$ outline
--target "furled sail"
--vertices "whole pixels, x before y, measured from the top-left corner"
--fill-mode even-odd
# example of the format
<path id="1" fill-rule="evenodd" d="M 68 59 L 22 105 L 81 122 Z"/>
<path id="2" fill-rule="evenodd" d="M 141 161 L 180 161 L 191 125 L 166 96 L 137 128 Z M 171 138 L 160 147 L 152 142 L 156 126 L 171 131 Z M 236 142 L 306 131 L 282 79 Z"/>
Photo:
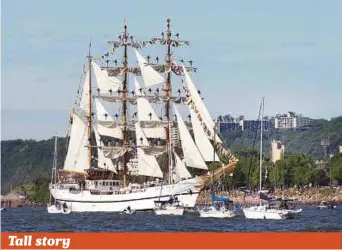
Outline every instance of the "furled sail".
<path id="1" fill-rule="evenodd" d="M 197 89 L 191 79 L 189 75 L 184 66 L 185 65 L 182 65 L 185 78 L 185 79 L 184 83 L 186 88 L 188 89 L 192 103 L 188 104 L 190 109 L 192 108 L 196 110 L 194 111 L 200 116 L 200 120 L 205 123 L 206 130 L 210 132 L 208 135 L 210 139 L 214 139 L 214 130 L 215 124 L 213 120 L 199 94 Z M 222 143 L 221 139 L 216 135 L 215 141 Z"/>
<path id="2" fill-rule="evenodd" d="M 194 110 L 190 109 L 191 120 L 195 141 L 197 146 L 202 155 L 203 159 L 208 162 L 213 161 L 214 161 L 214 149 L 212 145 L 204 131 L 202 126 Z M 215 151 L 215 161 L 219 161 L 219 159 Z"/>
<path id="3" fill-rule="evenodd" d="M 189 167 L 203 169 L 208 169 L 204 160 L 196 145 L 191 136 L 175 105 L 173 104 L 177 120 L 179 131 L 182 147 L 184 154 L 184 158 L 186 163 Z"/>
<path id="4" fill-rule="evenodd" d="M 72 113 L 72 122 L 68 150 L 64 165 L 64 170 L 76 172 L 84 172 L 85 169 L 89 168 L 88 163 L 88 148 L 86 147 L 88 144 L 87 126 L 76 113 Z"/>
<path id="5" fill-rule="evenodd" d="M 137 100 L 137 112 L 138 120 L 141 124 L 140 125 L 142 128 L 147 138 L 156 138 L 165 139 L 166 135 L 164 126 L 160 119 L 159 119 L 151 105 L 147 99 L 143 97 L 138 97 Z M 139 96 L 144 96 L 144 94 L 136 78 L 134 78 L 135 90 L 136 94 Z"/>
<path id="6" fill-rule="evenodd" d="M 138 146 L 148 146 L 149 144 L 145 135 L 143 131 L 139 125 L 139 123 L 135 123 L 136 132 L 136 139 L 138 148 L 137 149 L 138 165 L 138 169 L 137 174 L 143 176 L 147 176 L 159 178 L 163 178 L 163 174 L 162 172 L 155 156 L 145 154 L 143 149 Z"/>
<path id="7" fill-rule="evenodd" d="M 181 160 L 179 156 L 175 153 L 177 152 L 173 152 L 173 153 L 175 157 L 175 171 L 176 173 L 174 177 L 174 181 L 178 182 L 179 181 L 183 179 L 186 179 L 191 177 L 191 175 L 187 169 L 185 164 L 184 160 Z"/>
<path id="8" fill-rule="evenodd" d="M 141 74 L 144 82 L 145 87 L 146 87 L 158 84 L 165 82 L 165 80 L 163 76 L 161 75 L 149 65 L 145 58 L 143 57 L 137 49 L 134 49 L 137 59 L 138 62 L 141 70 Z"/>
<path id="9" fill-rule="evenodd" d="M 113 137 L 118 139 L 122 139 L 123 138 L 123 134 L 120 126 L 118 126 L 118 122 L 114 120 L 114 119 L 106 109 L 99 99 L 95 99 L 96 112 L 97 118 L 97 122 L 96 124 L 98 132 L 101 135 Z"/>
<path id="10" fill-rule="evenodd" d="M 119 89 L 121 85 L 121 80 L 116 77 L 113 76 L 109 77 L 108 75 L 108 71 L 104 69 L 104 70 L 101 69 L 99 65 L 97 65 L 93 60 L 92 65 L 96 79 L 97 85 L 100 92 L 105 93 L 109 93 L 110 89 L 113 92 L 117 92 Z"/>
<path id="11" fill-rule="evenodd" d="M 99 147 L 97 151 L 98 153 L 98 167 L 104 169 L 105 169 L 115 172 L 113 173 L 117 173 L 116 169 L 111 159 L 105 157 L 105 156 L 101 148 Z M 101 143 L 100 136 L 95 126 L 94 127 L 94 132 L 97 146 L 101 146 Z"/>

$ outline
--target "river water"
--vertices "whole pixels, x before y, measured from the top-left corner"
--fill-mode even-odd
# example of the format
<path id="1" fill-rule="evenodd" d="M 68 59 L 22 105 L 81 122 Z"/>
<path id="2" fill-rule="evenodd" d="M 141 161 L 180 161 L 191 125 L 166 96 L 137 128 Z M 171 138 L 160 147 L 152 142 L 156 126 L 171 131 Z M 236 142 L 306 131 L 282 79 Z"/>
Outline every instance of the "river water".
<path id="1" fill-rule="evenodd" d="M 342 232 L 342 207 L 341 205 L 335 209 L 318 210 L 315 206 L 303 206 L 303 212 L 297 218 L 289 220 L 248 220 L 244 218 L 242 211 L 238 208 L 236 217 L 223 219 L 217 218 L 200 218 L 198 214 L 194 213 L 185 213 L 184 216 L 157 216 L 152 212 L 140 212 L 130 215 L 115 213 L 72 213 L 67 215 L 59 214 L 48 214 L 46 207 L 11 208 L 1 213 L 1 231 L 4 232 L 257 232 L 266 231 L 270 232 L 303 231 Z"/>

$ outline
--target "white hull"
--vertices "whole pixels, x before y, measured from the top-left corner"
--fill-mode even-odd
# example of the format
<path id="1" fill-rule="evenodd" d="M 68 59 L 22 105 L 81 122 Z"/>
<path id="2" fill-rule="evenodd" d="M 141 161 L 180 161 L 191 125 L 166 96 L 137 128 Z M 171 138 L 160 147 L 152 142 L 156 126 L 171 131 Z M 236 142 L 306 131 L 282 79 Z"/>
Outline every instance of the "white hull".
<path id="1" fill-rule="evenodd" d="M 235 213 L 234 212 L 229 210 L 224 212 L 216 210 L 217 211 L 200 211 L 200 217 L 207 218 L 209 217 L 214 218 L 230 218 L 235 217 Z"/>
<path id="2" fill-rule="evenodd" d="M 55 214 L 59 213 L 60 214 L 67 214 L 71 213 L 71 209 L 68 208 L 64 210 L 63 208 L 58 208 L 54 205 L 50 205 L 50 207 L 48 204 L 47 211 L 48 209 L 48 213 Z"/>
<path id="3" fill-rule="evenodd" d="M 127 211 L 128 210 L 124 211 L 120 214 L 135 214 L 135 210 Z"/>
<path id="4" fill-rule="evenodd" d="M 180 216 L 183 215 L 184 211 L 184 208 L 168 207 L 164 209 L 156 209 L 155 212 L 156 215 L 176 215 Z"/>
<path id="5" fill-rule="evenodd" d="M 302 211 L 302 209 L 298 209 L 294 210 L 289 209 L 287 210 L 286 210 L 289 214 L 295 216 L 293 215 L 300 214 Z"/>
<path id="6" fill-rule="evenodd" d="M 321 205 L 316 208 L 321 209 L 335 209 L 336 207 L 336 205 L 330 207 L 325 205 Z"/>
<path id="7" fill-rule="evenodd" d="M 244 214 L 247 219 L 268 219 L 279 220 L 291 218 L 294 214 L 288 211 L 284 210 L 273 209 L 269 209 L 265 206 L 255 206 L 248 208 L 244 208 L 243 211 Z"/>
<path id="8" fill-rule="evenodd" d="M 199 210 L 200 216 L 200 217 L 207 218 L 209 217 L 214 218 L 231 218 L 236 216 L 235 212 L 232 210 L 218 210 L 214 208 L 210 208 L 209 210 Z"/>
<path id="9" fill-rule="evenodd" d="M 160 186 L 148 187 L 144 191 L 120 194 L 102 195 L 92 195 L 89 190 L 85 190 L 77 192 L 71 192 L 67 189 L 53 188 L 50 189 L 51 194 L 57 201 L 66 202 L 67 206 L 70 207 L 73 212 L 121 212 L 129 206 L 135 211 L 144 210 L 153 210 L 155 206 L 154 201 L 160 200 L 168 200 L 171 195 L 175 195 L 184 206 L 190 208 L 194 207 L 200 190 L 198 185 L 199 179 L 195 178 L 185 180 L 173 185 L 163 185 L 162 188 Z"/>

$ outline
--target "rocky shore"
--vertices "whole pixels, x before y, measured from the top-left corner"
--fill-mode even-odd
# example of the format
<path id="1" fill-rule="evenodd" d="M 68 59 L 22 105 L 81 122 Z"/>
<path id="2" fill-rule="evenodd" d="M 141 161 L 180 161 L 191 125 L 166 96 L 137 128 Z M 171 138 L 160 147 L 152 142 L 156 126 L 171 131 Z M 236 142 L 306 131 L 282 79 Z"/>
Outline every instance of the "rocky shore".
<path id="1" fill-rule="evenodd" d="M 316 205 L 323 201 L 330 202 L 334 204 L 342 204 L 342 188 L 341 187 L 337 188 L 316 188 L 296 189 L 276 190 L 269 195 L 280 197 L 295 199 L 296 204 L 303 205 Z M 229 192 L 220 192 L 215 195 L 219 196 L 223 196 L 228 197 L 234 201 L 234 203 L 240 204 L 251 205 L 255 205 L 259 203 L 259 199 L 257 194 L 247 195 L 244 201 L 244 194 L 242 191 L 238 191 L 234 190 Z M 197 200 L 197 204 L 211 204 L 211 195 L 209 191 L 205 191 L 200 194 Z"/>

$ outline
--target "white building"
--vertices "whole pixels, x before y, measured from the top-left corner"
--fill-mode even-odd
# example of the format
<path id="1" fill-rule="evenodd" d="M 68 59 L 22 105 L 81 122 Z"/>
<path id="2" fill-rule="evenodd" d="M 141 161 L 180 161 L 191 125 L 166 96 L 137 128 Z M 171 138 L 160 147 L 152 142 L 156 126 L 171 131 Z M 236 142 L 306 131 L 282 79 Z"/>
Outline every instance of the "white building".
<path id="1" fill-rule="evenodd" d="M 342 153 L 342 145 L 340 145 L 339 148 L 339 153 Z"/>
<path id="2" fill-rule="evenodd" d="M 299 128 L 308 125 L 311 121 L 311 119 L 307 117 L 303 117 L 302 115 L 297 115 L 296 113 L 289 111 L 288 113 L 284 114 L 280 114 L 276 115 L 274 122 L 275 124 L 275 128 L 278 129 L 290 129 Z"/>
<path id="3" fill-rule="evenodd" d="M 271 143 L 271 159 L 273 163 L 274 163 L 279 160 L 282 159 L 283 156 L 285 151 L 285 146 L 280 142 L 282 141 L 277 141 L 273 140 Z"/>

